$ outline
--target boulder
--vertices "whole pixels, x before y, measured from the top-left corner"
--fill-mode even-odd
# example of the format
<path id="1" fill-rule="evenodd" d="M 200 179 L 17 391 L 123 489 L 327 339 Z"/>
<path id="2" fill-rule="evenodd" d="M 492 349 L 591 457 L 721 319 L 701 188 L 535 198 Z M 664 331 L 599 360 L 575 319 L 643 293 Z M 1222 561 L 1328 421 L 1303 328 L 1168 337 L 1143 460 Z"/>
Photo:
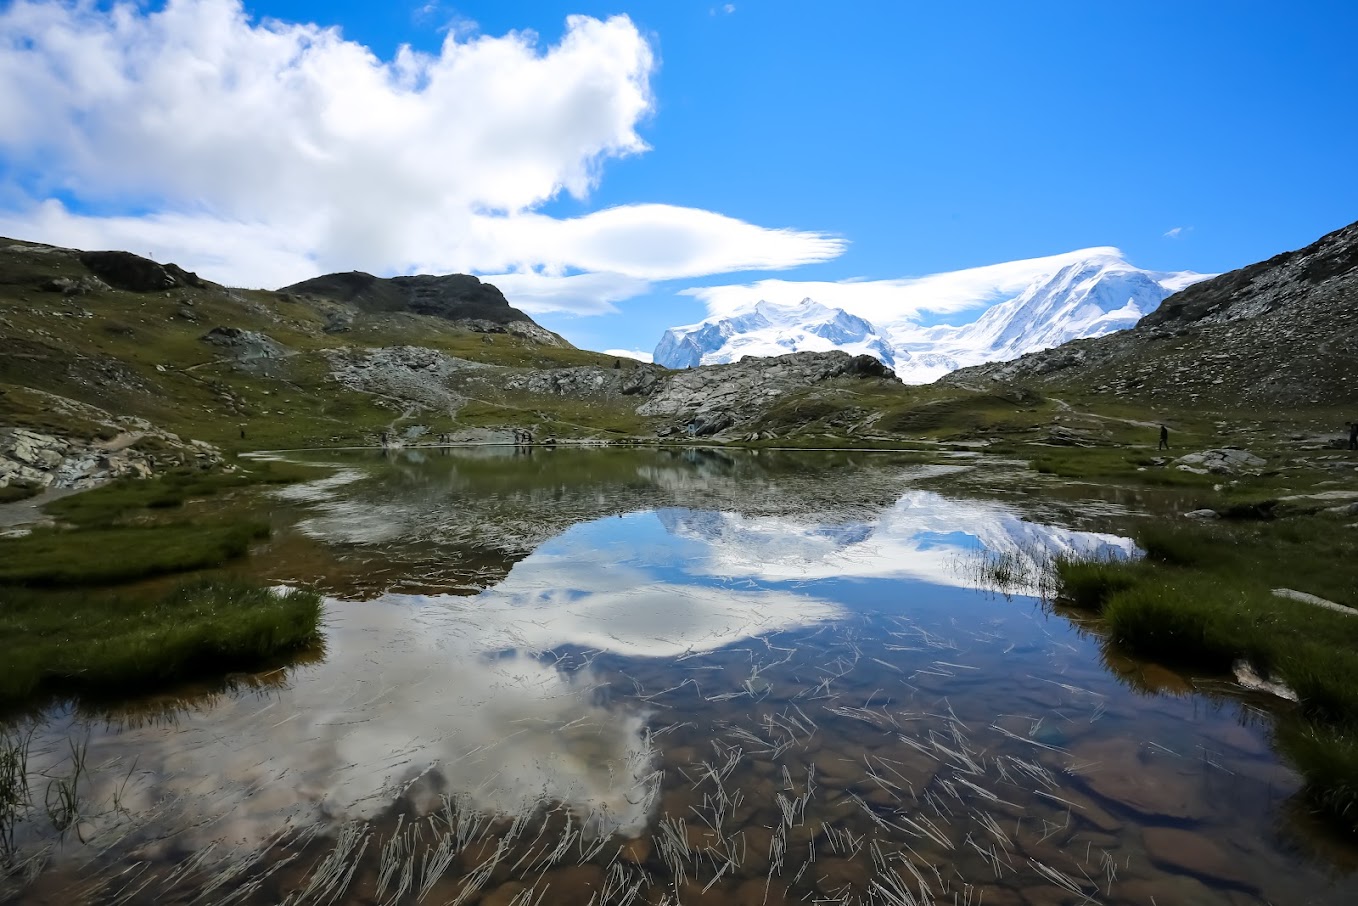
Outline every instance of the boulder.
<path id="1" fill-rule="evenodd" d="M 212 329 L 201 337 L 202 341 L 232 353 L 236 359 L 244 361 L 259 359 L 275 359 L 284 357 L 288 352 L 288 348 L 262 333 L 228 326 L 219 326 Z"/>
<path id="2" fill-rule="evenodd" d="M 700 414 L 687 426 L 690 436 L 710 436 L 728 428 L 734 423 L 735 419 L 729 412 L 709 412 Z"/>
<path id="3" fill-rule="evenodd" d="M 1174 465 L 1178 470 L 1199 474 L 1236 474 L 1256 472 L 1266 466 L 1266 461 L 1240 448 L 1228 447 L 1188 454 L 1175 460 Z"/>

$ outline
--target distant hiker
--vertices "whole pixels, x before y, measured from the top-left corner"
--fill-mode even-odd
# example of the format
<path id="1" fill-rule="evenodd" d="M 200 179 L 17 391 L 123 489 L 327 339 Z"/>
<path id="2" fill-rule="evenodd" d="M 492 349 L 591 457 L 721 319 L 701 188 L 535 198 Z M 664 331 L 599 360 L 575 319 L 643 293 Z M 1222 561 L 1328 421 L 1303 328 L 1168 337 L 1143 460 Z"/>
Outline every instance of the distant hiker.
<path id="1" fill-rule="evenodd" d="M 1358 450 L 1358 422 L 1353 422 L 1348 424 L 1349 430 L 1349 437 L 1348 450 Z"/>
<path id="2" fill-rule="evenodd" d="M 525 429 L 523 432 L 525 445 L 532 445 L 533 441 L 533 437 L 531 431 Z"/>
<path id="3" fill-rule="evenodd" d="M 382 431 L 380 435 L 380 441 L 382 446 L 385 447 L 388 445 L 388 432 Z"/>
<path id="4" fill-rule="evenodd" d="M 243 424 L 240 428 L 240 439 L 245 439 L 246 437 L 245 428 Z"/>
<path id="5" fill-rule="evenodd" d="M 1169 450 L 1169 433 L 1167 427 L 1163 425 L 1160 426 L 1159 442 L 1157 450 Z"/>

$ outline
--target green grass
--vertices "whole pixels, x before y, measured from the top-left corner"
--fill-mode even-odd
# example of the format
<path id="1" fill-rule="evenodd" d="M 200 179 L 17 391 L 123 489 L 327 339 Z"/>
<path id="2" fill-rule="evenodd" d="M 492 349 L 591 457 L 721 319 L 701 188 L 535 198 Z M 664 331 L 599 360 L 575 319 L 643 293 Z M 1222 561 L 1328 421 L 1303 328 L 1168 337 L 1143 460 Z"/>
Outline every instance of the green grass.
<path id="1" fill-rule="evenodd" d="M 213 567 L 246 554 L 252 542 L 269 536 L 269 526 L 259 522 L 245 521 L 234 523 L 174 523 L 146 526 L 126 526 L 75 530 L 41 529 L 19 538 L 0 540 L 0 584 L 21 584 L 46 587 L 118 583 L 146 577 Z"/>
<path id="2" fill-rule="evenodd" d="M 1147 555 L 1144 561 L 1123 563 L 1060 561 L 1055 565 L 1062 601 L 1101 613 L 1108 640 L 1126 653 L 1189 669 L 1228 674 L 1236 660 L 1246 660 L 1265 676 L 1285 683 L 1298 694 L 1297 727 L 1280 736 L 1280 745 L 1306 779 L 1307 800 L 1343 826 L 1358 832 L 1358 647 L 1358 618 L 1272 595 L 1274 587 L 1289 587 L 1351 606 L 1358 605 L 1358 537 L 1327 519 L 1307 517 L 1283 520 L 1209 523 L 1147 523 L 1136 536 Z"/>
<path id="3" fill-rule="evenodd" d="M 1280 721 L 1274 735 L 1275 743 L 1303 776 L 1305 783 L 1302 795 L 1311 806 L 1341 827 L 1358 829 L 1358 732 L 1351 728 L 1340 729 L 1302 718 Z"/>
<path id="4" fill-rule="evenodd" d="M 13 705 L 44 693 L 75 693 L 104 699 L 177 681 L 256 666 L 278 656 L 318 643 L 321 596 L 303 590 L 281 595 L 268 588 L 236 580 L 211 579 L 188 583 L 152 600 L 103 594 L 53 596 L 0 588 L 0 660 L 7 666 L 0 674 L 0 704 Z"/>
<path id="5" fill-rule="evenodd" d="M 1047 407 L 1039 396 L 1016 390 L 1013 395 L 983 394 L 953 390 L 942 396 L 937 395 L 941 392 L 930 389 L 906 404 L 887 409 L 876 423 L 876 429 L 897 434 L 941 436 L 945 437 L 978 432 L 1005 432 L 1029 430 L 1045 420 L 1039 413 Z"/>
<path id="6" fill-rule="evenodd" d="M 1222 558 L 1221 545 L 1215 544 L 1207 528 L 1181 522 L 1155 522 L 1142 527 L 1136 535 L 1137 542 L 1146 553 L 1147 559 L 1158 563 L 1188 567 L 1219 562 Z"/>
<path id="7" fill-rule="evenodd" d="M 1121 561 L 1083 560 L 1062 557 L 1055 560 L 1053 564 L 1063 597 L 1072 604 L 1090 610 L 1101 611 L 1111 596 L 1115 593 L 1131 587 L 1136 583 L 1136 565 Z"/>
<path id="8" fill-rule="evenodd" d="M 1031 467 L 1039 473 L 1072 480 L 1189 488 L 1209 488 L 1222 479 L 1218 476 L 1193 474 L 1164 464 L 1157 465 L 1154 457 L 1145 451 L 1118 447 L 1084 447 L 1042 446 L 1028 448 L 1024 455 L 1031 457 Z"/>

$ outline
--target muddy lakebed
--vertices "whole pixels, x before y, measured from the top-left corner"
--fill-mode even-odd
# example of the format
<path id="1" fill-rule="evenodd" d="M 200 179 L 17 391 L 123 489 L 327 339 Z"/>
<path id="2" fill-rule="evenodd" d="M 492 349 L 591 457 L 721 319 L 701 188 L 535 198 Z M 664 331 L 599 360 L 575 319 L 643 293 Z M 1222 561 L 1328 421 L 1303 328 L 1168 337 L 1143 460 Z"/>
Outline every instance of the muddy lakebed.
<path id="1" fill-rule="evenodd" d="M 1270 749 L 1271 703 L 1220 678 L 1193 679 L 1123 657 L 1041 600 L 1041 563 L 1055 553 L 1138 557 L 1130 539 L 1027 520 L 1008 503 L 945 496 L 920 485 L 954 468 L 895 454 L 482 448 L 294 454 L 329 467 L 317 481 L 273 492 L 263 503 L 287 528 L 246 568 L 283 584 L 308 584 L 328 593 L 324 649 L 278 670 L 91 711 L 55 706 L 9 729 L 26 737 L 33 806 L 4 829 L 7 871 L 0 896 L 21 902 L 581 904 L 1043 904 L 1350 903 L 1358 900 L 1351 849 L 1317 833 L 1296 801 L 1299 779 Z"/>

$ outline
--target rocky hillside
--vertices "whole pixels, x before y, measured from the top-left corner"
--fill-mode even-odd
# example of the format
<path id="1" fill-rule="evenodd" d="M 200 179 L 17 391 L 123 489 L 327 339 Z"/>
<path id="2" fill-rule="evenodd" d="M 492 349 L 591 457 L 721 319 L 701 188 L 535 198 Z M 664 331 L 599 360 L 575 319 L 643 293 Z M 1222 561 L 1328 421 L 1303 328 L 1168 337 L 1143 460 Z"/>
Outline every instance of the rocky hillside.
<path id="1" fill-rule="evenodd" d="M 544 408 L 553 407 L 564 413 L 550 429 L 614 426 L 603 435 L 628 433 L 642 437 L 734 437 L 752 434 L 772 407 L 814 388 L 845 391 L 845 400 L 866 388 L 901 388 L 898 379 L 875 358 L 834 351 L 823 353 L 805 352 L 677 371 L 632 361 L 625 367 L 580 366 L 552 369 L 511 368 L 465 360 L 419 346 L 373 348 L 329 352 L 335 382 L 343 387 L 380 398 L 400 400 L 430 412 L 476 409 L 498 399 L 508 421 L 498 435 L 477 434 L 481 438 L 509 440 L 509 425 L 542 430 Z M 580 421 L 563 424 L 568 407 Z"/>
<path id="2" fill-rule="evenodd" d="M 943 383 L 971 387 L 1013 383 L 1054 388 L 1076 388 L 1107 396 L 1196 408 L 1264 407 L 1273 409 L 1350 406 L 1358 402 L 1358 222 L 1326 235 L 1307 247 L 1196 284 L 1170 297 L 1132 329 L 1091 340 L 1078 340 L 1013 361 L 965 369 L 944 377 Z"/>
<path id="3" fill-rule="evenodd" d="M 515 429 L 530 429 L 539 440 L 778 436 L 809 430 L 798 400 L 814 392 L 820 432 L 833 414 L 854 409 L 856 423 L 868 420 L 879 396 L 894 400 L 905 390 L 876 360 L 837 352 L 798 354 L 680 372 L 576 349 L 514 309 L 496 288 L 469 276 L 380 278 L 355 273 L 331 275 L 276 291 L 240 290 L 206 282 L 181 268 L 122 252 L 91 253 L 0 238 L 0 451 L 8 462 L 0 486 L 82 485 L 210 453 L 197 439 L 229 454 L 233 450 L 452 438 L 510 442 Z M 773 425 L 765 418 L 773 409 L 782 413 Z"/>

